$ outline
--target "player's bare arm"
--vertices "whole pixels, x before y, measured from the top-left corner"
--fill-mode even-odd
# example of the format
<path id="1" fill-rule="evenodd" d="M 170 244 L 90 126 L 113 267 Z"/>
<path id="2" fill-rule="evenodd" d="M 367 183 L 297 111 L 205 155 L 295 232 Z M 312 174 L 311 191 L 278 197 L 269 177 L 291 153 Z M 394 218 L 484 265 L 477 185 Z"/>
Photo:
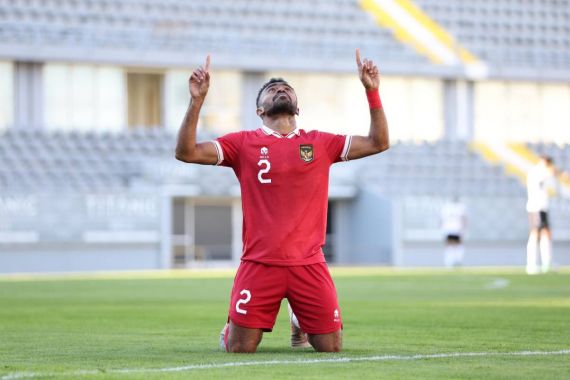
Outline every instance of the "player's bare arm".
<path id="1" fill-rule="evenodd" d="M 387 121 L 384 111 L 382 107 L 371 107 L 370 111 L 371 121 L 370 130 L 368 136 L 353 136 L 348 156 L 349 160 L 357 159 L 382 152 L 389 148 L 389 137 Z M 367 93 L 373 93 L 379 90 L 380 77 L 378 68 L 373 61 L 365 58 L 361 61 L 360 50 L 356 48 L 356 61 L 359 77 Z"/>
<path id="2" fill-rule="evenodd" d="M 184 162 L 202 164 L 216 164 L 218 159 L 216 150 L 213 144 L 209 142 L 199 143 L 196 142 L 196 131 L 199 118 L 199 114 L 206 97 L 209 88 L 210 80 L 210 75 L 209 71 L 210 65 L 210 57 L 208 54 L 204 67 L 201 66 L 194 70 L 189 80 L 189 89 L 191 97 L 191 101 L 188 108 L 179 131 L 176 149 L 176 159 Z"/>

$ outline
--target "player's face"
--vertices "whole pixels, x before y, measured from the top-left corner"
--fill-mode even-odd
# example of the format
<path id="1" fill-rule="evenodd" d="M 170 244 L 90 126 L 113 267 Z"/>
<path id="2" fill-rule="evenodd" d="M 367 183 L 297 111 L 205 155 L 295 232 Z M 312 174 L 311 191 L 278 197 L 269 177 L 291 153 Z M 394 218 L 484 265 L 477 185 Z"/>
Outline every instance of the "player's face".
<path id="1" fill-rule="evenodd" d="M 296 94 L 292 88 L 286 84 L 282 83 L 276 83 L 265 88 L 260 98 L 260 105 L 263 109 L 263 113 L 267 116 L 273 116 L 281 114 L 293 115 L 298 114 Z"/>

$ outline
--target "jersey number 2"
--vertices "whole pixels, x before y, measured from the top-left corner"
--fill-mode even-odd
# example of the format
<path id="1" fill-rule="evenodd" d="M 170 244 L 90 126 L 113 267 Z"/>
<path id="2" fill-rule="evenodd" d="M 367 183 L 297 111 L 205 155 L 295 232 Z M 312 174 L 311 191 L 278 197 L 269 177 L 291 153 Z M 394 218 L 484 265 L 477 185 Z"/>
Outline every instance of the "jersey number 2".
<path id="1" fill-rule="evenodd" d="M 240 293 L 241 296 L 245 295 L 245 298 L 241 299 L 239 299 L 236 303 L 235 308 L 237 313 L 243 314 L 247 314 L 247 310 L 241 308 L 240 305 L 243 304 L 247 304 L 251 299 L 251 293 L 248 289 L 243 289 Z"/>
<path id="2" fill-rule="evenodd" d="M 259 170 L 258 175 L 258 180 L 262 183 L 271 183 L 271 179 L 269 178 L 263 178 L 263 174 L 265 174 L 269 172 L 271 167 L 271 165 L 269 161 L 265 159 L 263 159 L 258 162 L 258 166 L 263 167 Z"/>

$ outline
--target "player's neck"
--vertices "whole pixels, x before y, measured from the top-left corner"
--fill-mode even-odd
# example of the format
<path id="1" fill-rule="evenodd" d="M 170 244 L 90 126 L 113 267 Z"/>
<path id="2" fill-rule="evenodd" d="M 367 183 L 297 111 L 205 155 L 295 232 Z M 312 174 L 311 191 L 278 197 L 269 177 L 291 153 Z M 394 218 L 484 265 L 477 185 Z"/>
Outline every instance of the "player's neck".
<path id="1" fill-rule="evenodd" d="M 285 135 L 290 133 L 296 129 L 296 121 L 295 116 L 289 115 L 280 115 L 273 117 L 269 118 L 269 117 L 264 118 L 264 125 L 269 128 L 281 134 Z"/>

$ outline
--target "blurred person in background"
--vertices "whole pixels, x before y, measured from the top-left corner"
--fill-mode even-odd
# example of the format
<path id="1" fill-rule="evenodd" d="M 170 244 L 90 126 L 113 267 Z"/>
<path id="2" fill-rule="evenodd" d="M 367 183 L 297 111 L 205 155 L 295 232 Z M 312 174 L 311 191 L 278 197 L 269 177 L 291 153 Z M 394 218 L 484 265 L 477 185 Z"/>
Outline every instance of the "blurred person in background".
<path id="1" fill-rule="evenodd" d="M 527 174 L 527 193 L 528 197 L 526 207 L 529 218 L 529 238 L 527 244 L 527 261 L 526 270 L 528 274 L 548 273 L 551 269 L 552 257 L 552 236 L 549 219 L 549 198 L 551 193 L 554 194 L 556 189 L 557 184 L 556 177 L 560 174 L 561 179 L 568 179 L 569 175 L 565 172 L 558 173 L 552 158 L 548 156 L 542 156 L 537 164 L 532 167 Z M 538 256 L 536 251 L 540 250 L 540 257 L 541 263 L 540 268 L 537 262 Z"/>
<path id="2" fill-rule="evenodd" d="M 441 228 L 444 235 L 445 242 L 444 255 L 444 263 L 447 268 L 452 268 L 461 266 L 463 261 L 464 253 L 463 236 L 466 228 L 467 222 L 465 205 L 461 202 L 460 198 L 456 196 L 451 200 L 445 203 L 441 210 Z"/>

